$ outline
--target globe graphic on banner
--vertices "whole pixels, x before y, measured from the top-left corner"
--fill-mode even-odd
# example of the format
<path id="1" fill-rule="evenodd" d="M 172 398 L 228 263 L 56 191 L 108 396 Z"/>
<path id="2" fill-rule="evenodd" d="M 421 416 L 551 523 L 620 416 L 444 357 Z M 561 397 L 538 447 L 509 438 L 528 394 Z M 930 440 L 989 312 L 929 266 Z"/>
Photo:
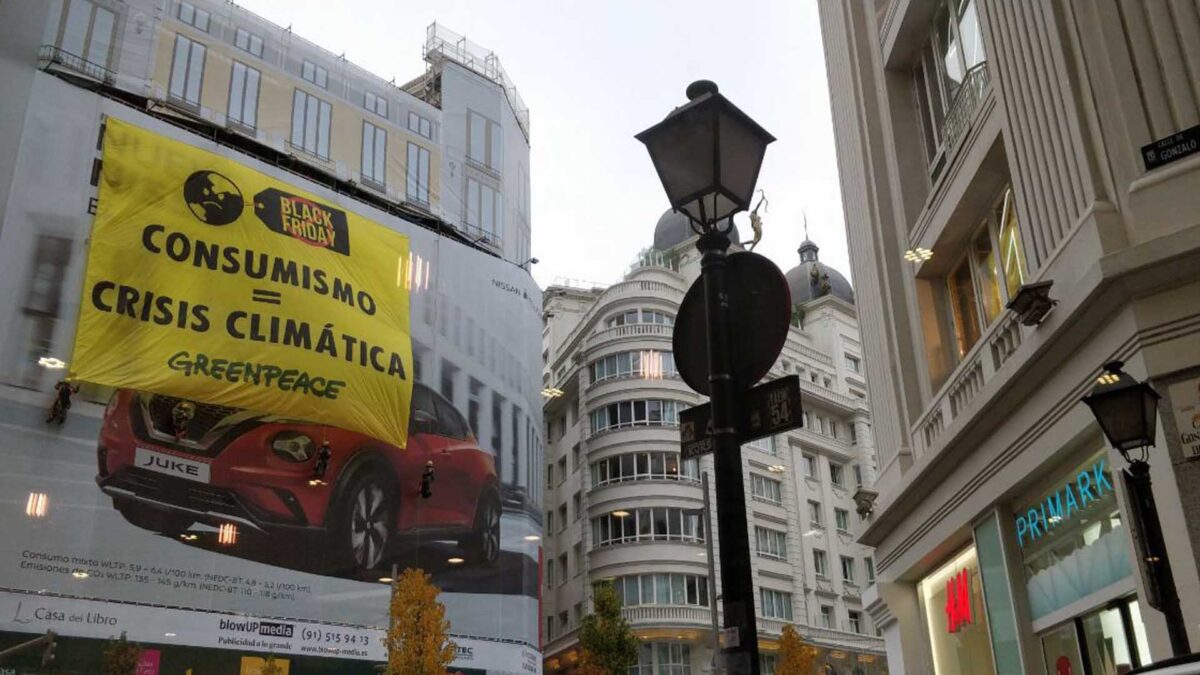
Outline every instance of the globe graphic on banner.
<path id="1" fill-rule="evenodd" d="M 244 207 L 244 200 L 238 187 L 226 177 L 213 171 L 202 170 L 192 173 L 185 182 L 183 190 L 185 200 L 192 214 L 201 221 L 210 225 L 220 226 L 232 223 L 241 215 Z"/>

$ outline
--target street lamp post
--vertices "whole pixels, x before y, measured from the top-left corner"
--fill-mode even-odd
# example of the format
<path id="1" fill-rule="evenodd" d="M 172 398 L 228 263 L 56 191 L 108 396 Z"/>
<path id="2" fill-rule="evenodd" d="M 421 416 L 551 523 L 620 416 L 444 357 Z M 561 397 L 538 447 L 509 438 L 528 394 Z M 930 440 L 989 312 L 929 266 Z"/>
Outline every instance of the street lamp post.
<path id="1" fill-rule="evenodd" d="M 739 393 L 732 367 L 728 293 L 726 286 L 726 255 L 734 215 L 749 208 L 765 150 L 775 138 L 719 93 L 716 84 L 702 79 L 686 88 L 689 102 L 671 112 L 663 121 L 635 136 L 646 146 L 672 207 L 686 215 L 699 238 L 697 247 L 701 253 L 701 274 L 705 296 L 712 430 L 716 476 L 717 518 L 722 540 L 720 544 L 722 595 L 725 635 L 721 651 L 728 675 L 760 675 L 753 585 L 736 405 Z"/>
<path id="2" fill-rule="evenodd" d="M 1163 611 L 1173 652 L 1176 657 L 1190 653 L 1188 637 L 1151 486 L 1150 466 L 1146 460 L 1148 448 L 1155 445 L 1157 407 L 1160 396 L 1148 383 L 1138 381 L 1124 371 L 1122 362 L 1114 361 L 1106 364 L 1090 394 L 1082 400 L 1089 406 L 1107 439 L 1130 464 L 1123 472 L 1141 568 L 1144 572 L 1148 604 Z M 1139 455 L 1131 458 L 1129 452 L 1136 450 Z"/>

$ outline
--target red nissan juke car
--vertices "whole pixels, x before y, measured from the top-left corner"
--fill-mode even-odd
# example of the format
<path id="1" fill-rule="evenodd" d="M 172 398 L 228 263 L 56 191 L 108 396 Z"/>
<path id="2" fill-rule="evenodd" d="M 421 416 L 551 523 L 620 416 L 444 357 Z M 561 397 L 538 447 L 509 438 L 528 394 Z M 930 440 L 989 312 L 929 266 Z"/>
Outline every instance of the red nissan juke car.
<path id="1" fill-rule="evenodd" d="M 473 562 L 492 566 L 500 552 L 501 501 L 493 456 L 480 448 L 465 420 L 449 401 L 422 384 L 414 384 L 408 447 L 402 449 L 356 432 L 237 409 L 128 390 L 118 390 L 106 408 L 99 439 L 97 483 L 127 521 L 141 528 L 164 534 L 182 534 L 195 522 L 218 526 L 229 523 L 273 537 L 295 538 L 314 535 L 325 544 L 314 550 L 314 557 L 334 558 L 342 569 L 360 571 L 378 568 L 397 541 L 414 538 L 456 540 Z M 323 474 L 318 468 L 321 445 L 327 441 L 331 452 Z M 427 490 L 423 474 L 431 461 L 434 480 Z"/>

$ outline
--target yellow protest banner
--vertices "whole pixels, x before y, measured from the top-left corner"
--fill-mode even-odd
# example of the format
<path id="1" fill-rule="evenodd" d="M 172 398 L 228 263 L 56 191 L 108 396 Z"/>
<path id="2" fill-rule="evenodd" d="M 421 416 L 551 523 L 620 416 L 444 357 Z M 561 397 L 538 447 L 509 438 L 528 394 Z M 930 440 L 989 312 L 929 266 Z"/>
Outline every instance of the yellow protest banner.
<path id="1" fill-rule="evenodd" d="M 412 382 L 408 291 L 401 282 L 410 247 L 406 237 L 230 159 L 110 118 L 106 126 L 98 208 L 93 225 L 70 375 L 81 381 L 153 392 L 324 423 L 361 432 L 400 446 L 405 446 Z"/>

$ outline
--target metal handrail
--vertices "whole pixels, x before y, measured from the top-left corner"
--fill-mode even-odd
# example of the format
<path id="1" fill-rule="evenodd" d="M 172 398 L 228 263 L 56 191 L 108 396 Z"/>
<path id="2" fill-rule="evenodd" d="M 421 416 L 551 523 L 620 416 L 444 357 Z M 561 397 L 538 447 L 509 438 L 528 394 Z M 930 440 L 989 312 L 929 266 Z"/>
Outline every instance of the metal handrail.
<path id="1" fill-rule="evenodd" d="M 85 75 L 99 81 L 110 85 L 115 83 L 116 76 L 114 72 L 105 67 L 61 49 L 54 45 L 47 45 L 39 47 L 38 59 L 40 67 L 44 68 L 52 64 L 57 64 Z"/>
<path id="2" fill-rule="evenodd" d="M 967 128 L 982 99 L 990 80 L 986 60 L 974 66 L 967 71 L 943 122 L 942 128 L 947 154 L 955 148 L 961 135 Z"/>

